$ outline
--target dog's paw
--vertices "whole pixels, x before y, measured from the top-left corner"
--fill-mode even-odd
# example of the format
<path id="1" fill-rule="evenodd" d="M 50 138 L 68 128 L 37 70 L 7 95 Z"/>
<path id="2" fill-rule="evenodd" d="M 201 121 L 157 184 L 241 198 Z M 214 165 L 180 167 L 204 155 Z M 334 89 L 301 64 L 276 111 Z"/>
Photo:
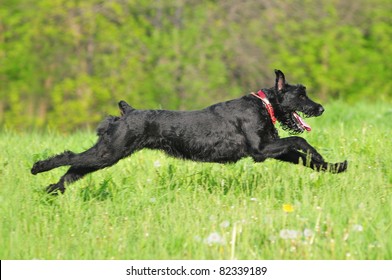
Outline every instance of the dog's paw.
<path id="1" fill-rule="evenodd" d="M 32 168 L 31 171 L 32 174 L 35 175 L 41 172 L 43 172 L 44 168 L 43 167 L 43 162 L 41 161 L 39 161 L 35 163 Z"/>
<path id="2" fill-rule="evenodd" d="M 343 162 L 332 164 L 330 167 L 330 171 L 333 173 L 337 173 L 335 174 L 345 172 L 347 170 L 348 164 L 347 160 L 346 160 Z"/>
<path id="3" fill-rule="evenodd" d="M 58 195 L 59 192 L 63 193 L 65 192 L 65 188 L 62 186 L 58 184 L 53 184 L 49 185 L 46 189 L 46 192 L 49 194 L 54 195 Z"/>

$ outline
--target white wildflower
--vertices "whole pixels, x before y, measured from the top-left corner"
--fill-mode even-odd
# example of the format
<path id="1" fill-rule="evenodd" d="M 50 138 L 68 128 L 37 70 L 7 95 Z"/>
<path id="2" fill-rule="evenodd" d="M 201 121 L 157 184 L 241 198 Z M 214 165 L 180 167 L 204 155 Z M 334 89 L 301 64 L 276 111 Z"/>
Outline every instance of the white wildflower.
<path id="1" fill-rule="evenodd" d="M 362 232 L 363 230 L 363 226 L 358 224 L 356 224 L 352 226 L 352 231 L 358 232 Z"/>
<path id="2" fill-rule="evenodd" d="M 314 234 L 314 233 L 311 229 L 305 228 L 307 229 L 304 229 L 303 235 L 307 238 L 311 238 Z"/>
<path id="3" fill-rule="evenodd" d="M 226 242 L 224 238 L 219 233 L 215 232 L 213 232 L 204 240 L 204 244 L 205 243 L 209 245 L 224 245 Z"/>
<path id="4" fill-rule="evenodd" d="M 220 227 L 224 228 L 228 228 L 230 226 L 230 222 L 226 220 L 224 221 L 220 224 Z"/>
<path id="5" fill-rule="evenodd" d="M 280 231 L 280 234 L 279 234 L 282 239 L 297 239 L 297 238 L 302 236 L 302 233 L 299 231 L 294 230 L 290 229 L 284 229 Z"/>

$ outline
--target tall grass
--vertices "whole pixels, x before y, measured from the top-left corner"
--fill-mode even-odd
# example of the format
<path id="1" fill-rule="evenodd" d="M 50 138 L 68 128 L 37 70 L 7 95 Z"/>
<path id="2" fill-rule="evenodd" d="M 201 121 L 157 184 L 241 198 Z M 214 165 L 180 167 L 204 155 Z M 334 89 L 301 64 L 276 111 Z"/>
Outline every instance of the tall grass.
<path id="1" fill-rule="evenodd" d="M 348 173 L 336 175 L 316 172 L 303 167 L 270 160 L 258 165 L 247 159 L 228 165 L 197 163 L 170 158 L 158 151 L 141 151 L 110 168 L 97 172 L 70 186 L 64 195 L 52 198 L 43 192 L 45 186 L 58 180 L 67 168 L 62 168 L 35 176 L 30 175 L 29 169 L 34 161 L 68 149 L 78 152 L 90 147 L 97 140 L 93 132 L 82 132 L 66 136 L 54 133 L 19 133 L 3 131 L 0 135 L 0 259 L 392 259 L 392 153 L 391 140 L 392 106 L 387 104 L 370 105 L 362 103 L 352 106 L 336 103 L 328 105 L 322 118 L 309 119 L 314 131 L 303 136 L 319 150 L 327 160 L 334 162 L 349 159 Z"/>

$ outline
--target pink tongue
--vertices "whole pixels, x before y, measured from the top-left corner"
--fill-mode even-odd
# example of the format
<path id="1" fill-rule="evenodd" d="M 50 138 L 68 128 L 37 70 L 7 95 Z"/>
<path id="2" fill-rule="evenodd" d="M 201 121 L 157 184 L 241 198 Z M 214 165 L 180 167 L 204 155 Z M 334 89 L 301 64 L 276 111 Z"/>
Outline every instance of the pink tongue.
<path id="1" fill-rule="evenodd" d="M 296 113 L 294 112 L 293 114 L 294 116 L 303 128 L 308 131 L 311 131 L 311 127 Z"/>

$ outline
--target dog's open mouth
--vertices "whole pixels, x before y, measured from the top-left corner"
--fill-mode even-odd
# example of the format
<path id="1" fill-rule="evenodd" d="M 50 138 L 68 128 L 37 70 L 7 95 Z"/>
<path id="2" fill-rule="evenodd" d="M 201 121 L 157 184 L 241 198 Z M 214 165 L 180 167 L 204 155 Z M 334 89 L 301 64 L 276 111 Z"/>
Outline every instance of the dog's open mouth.
<path id="1" fill-rule="evenodd" d="M 309 132 L 310 130 L 311 132 L 311 127 L 295 112 L 291 113 L 293 114 L 294 120 L 295 120 L 297 125 L 302 131 L 305 130 Z"/>

